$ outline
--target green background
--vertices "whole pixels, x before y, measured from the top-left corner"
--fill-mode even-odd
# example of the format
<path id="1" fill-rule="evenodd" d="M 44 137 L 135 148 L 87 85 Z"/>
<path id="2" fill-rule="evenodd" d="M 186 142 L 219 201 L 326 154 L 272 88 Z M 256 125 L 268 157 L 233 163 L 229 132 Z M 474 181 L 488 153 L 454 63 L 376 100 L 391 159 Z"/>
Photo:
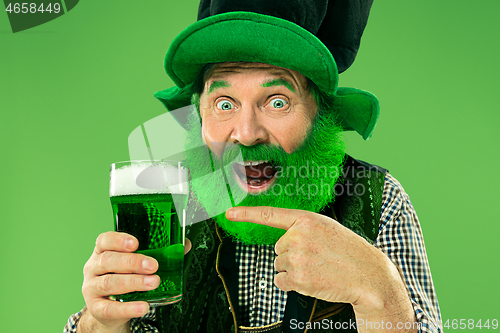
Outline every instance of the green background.
<path id="1" fill-rule="evenodd" d="M 164 54 L 175 35 L 196 19 L 197 1 L 191 0 L 176 5 L 173 1 L 152 0 L 144 2 L 83 1 L 62 17 L 24 32 L 12 34 L 5 12 L 0 13 L 0 164 L 1 171 L 0 218 L 1 271 L 0 278 L 0 326 L 3 332 L 61 332 L 69 315 L 81 309 L 84 303 L 81 293 L 82 269 L 91 254 L 98 234 L 113 229 L 108 189 L 110 163 L 128 159 L 127 137 L 134 128 L 165 111 L 151 94 L 172 85 L 162 68 Z M 388 168 L 409 193 L 420 219 L 443 319 L 500 319 L 498 216 L 498 144 L 497 129 L 500 119 L 497 103 L 499 67 L 498 24 L 499 1 L 382 0 L 374 4 L 358 57 L 353 66 L 340 77 L 340 85 L 356 87 L 373 92 L 380 98 L 381 115 L 373 136 L 367 143 L 353 133 L 346 134 L 348 150 L 353 156 Z"/>

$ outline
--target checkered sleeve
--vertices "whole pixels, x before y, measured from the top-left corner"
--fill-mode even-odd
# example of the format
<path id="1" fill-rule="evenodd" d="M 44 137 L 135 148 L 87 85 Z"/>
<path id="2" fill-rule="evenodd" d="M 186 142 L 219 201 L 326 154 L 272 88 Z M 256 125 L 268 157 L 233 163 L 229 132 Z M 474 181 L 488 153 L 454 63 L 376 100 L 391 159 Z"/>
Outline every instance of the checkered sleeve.
<path id="1" fill-rule="evenodd" d="M 441 316 L 428 262 L 421 228 L 416 213 L 408 196 L 398 181 L 389 174 L 386 173 L 379 233 L 374 245 L 383 251 L 399 269 L 406 285 L 411 302 L 415 311 L 416 320 L 420 323 L 420 332 L 424 333 L 431 332 L 435 333 L 442 332 Z"/>
<path id="2" fill-rule="evenodd" d="M 130 329 L 131 333 L 159 333 L 159 332 L 155 325 L 156 317 L 156 308 L 152 307 L 143 317 L 137 318 L 132 318 L 130 321 Z M 64 329 L 63 333 L 76 333 L 77 324 L 82 314 L 83 310 L 70 316 L 66 325 Z"/>
<path id="3" fill-rule="evenodd" d="M 63 333 L 76 333 L 77 324 L 81 316 L 82 312 L 83 311 L 80 311 L 76 313 L 71 315 L 68 320 L 64 328 L 64 329 Z"/>
<path id="4" fill-rule="evenodd" d="M 137 318 L 132 318 L 130 322 L 131 333 L 159 333 L 159 330 L 155 327 L 156 317 L 156 307 L 150 307 L 150 310 L 143 317 Z"/>

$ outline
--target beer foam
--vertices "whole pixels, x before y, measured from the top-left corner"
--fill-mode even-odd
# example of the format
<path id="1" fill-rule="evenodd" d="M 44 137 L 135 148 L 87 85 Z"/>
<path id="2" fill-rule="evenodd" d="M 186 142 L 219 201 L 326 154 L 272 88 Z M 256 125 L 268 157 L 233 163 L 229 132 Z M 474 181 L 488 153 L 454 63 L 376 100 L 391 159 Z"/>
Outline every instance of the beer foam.
<path id="1" fill-rule="evenodd" d="M 149 161 L 148 163 L 136 163 L 112 170 L 110 182 L 110 196 L 114 196 L 136 194 L 152 194 L 159 193 L 188 194 L 187 173 L 187 169 L 164 163 L 151 164 Z"/>

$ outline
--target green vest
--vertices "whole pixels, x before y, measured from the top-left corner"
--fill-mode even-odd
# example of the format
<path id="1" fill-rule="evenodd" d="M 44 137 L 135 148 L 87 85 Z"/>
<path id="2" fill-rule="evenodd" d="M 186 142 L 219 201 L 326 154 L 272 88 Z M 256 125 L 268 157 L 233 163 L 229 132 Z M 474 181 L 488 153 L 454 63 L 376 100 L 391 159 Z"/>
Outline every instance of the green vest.
<path id="1" fill-rule="evenodd" d="M 287 301 L 283 320 L 280 324 L 248 329 L 242 328 L 238 318 L 238 269 L 235 259 L 235 243 L 218 228 L 212 219 L 191 225 L 185 236 L 192 241 L 192 249 L 185 257 L 185 266 L 183 299 L 178 303 L 157 308 L 157 326 L 161 333 L 185 333 L 204 332 L 211 333 L 234 332 L 281 332 L 285 333 L 320 332 L 356 332 L 354 313 L 351 304 L 339 303 L 332 303 L 299 294 L 294 291 L 287 292 Z M 335 188 L 336 197 L 334 203 L 327 206 L 320 213 L 335 219 L 372 243 L 377 236 L 380 221 L 382 198 L 386 170 L 346 156 L 342 175 Z"/>

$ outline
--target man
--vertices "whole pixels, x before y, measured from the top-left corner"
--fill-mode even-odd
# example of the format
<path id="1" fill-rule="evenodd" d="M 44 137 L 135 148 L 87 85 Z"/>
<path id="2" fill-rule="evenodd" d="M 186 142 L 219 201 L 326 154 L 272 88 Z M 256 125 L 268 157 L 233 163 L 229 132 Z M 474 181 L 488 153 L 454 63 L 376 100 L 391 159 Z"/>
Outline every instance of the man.
<path id="1" fill-rule="evenodd" d="M 353 60 L 371 3 L 310 1 L 299 3 L 287 3 L 203 1 L 200 6 L 200 20 L 181 33 L 171 45 L 166 58 L 166 70 L 178 87 L 155 94 L 170 110 L 194 102 L 201 118 L 201 130 L 197 131 L 197 118 L 178 119 L 186 129 L 191 148 L 205 143 L 213 156 L 223 160 L 239 147 L 245 162 L 228 169 L 234 197 L 242 199 L 238 206 L 216 215 L 209 212 L 222 206 L 220 198 L 225 187 L 201 176 L 211 169 L 199 153 L 188 149 L 186 159 L 193 177 L 192 215 L 203 211 L 213 218 L 193 225 L 188 234 L 194 247 L 186 256 L 185 297 L 180 303 L 151 310 L 142 302 L 120 303 L 109 300 L 109 295 L 156 288 L 159 283 L 155 259 L 132 253 L 138 246 L 136 238 L 121 233 L 106 233 L 98 237 L 94 253 L 85 266 L 83 292 L 87 306 L 83 313 L 70 320 L 77 332 L 176 331 L 180 332 L 209 331 L 303 332 L 306 328 L 315 331 L 438 331 L 441 323 L 418 220 L 408 197 L 398 182 L 384 170 L 346 157 L 338 134 L 344 129 L 355 129 L 366 139 L 371 135 L 378 113 L 377 101 L 371 94 L 352 89 L 337 89 L 337 66 L 344 71 Z M 334 43 L 329 49 L 310 32 L 323 37 L 338 33 L 338 22 L 332 22 L 334 17 L 344 24 L 339 44 L 350 40 L 346 51 Z M 283 20 L 262 13 L 280 14 Z M 306 174 L 296 172 L 306 167 Z"/>

